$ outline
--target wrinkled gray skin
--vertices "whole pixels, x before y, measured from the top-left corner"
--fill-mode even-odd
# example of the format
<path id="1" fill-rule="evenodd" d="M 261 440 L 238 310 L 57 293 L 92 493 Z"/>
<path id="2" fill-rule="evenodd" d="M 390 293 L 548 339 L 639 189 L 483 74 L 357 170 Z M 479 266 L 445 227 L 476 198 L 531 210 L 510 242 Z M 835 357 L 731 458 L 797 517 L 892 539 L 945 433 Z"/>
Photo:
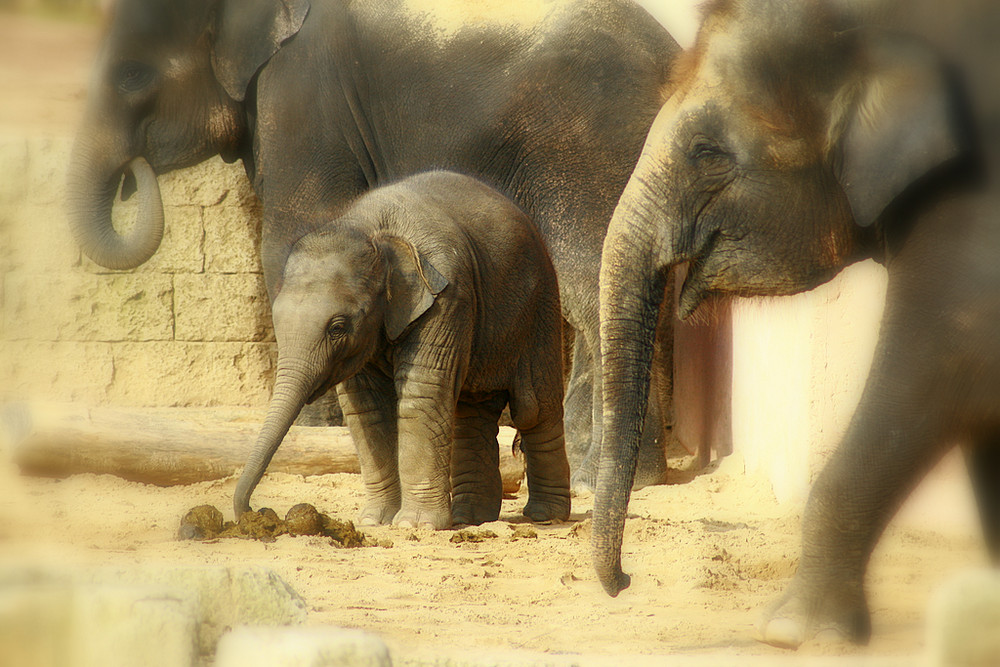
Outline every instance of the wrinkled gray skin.
<path id="1" fill-rule="evenodd" d="M 429 169 L 444 168 L 473 175 L 500 191 L 527 212 L 545 240 L 559 277 L 564 318 L 575 329 L 575 361 L 566 406 L 579 485 L 594 485 L 601 420 L 601 376 L 591 352 L 598 349 L 598 277 L 603 238 L 612 213 L 660 104 L 677 45 L 652 17 L 628 0 L 512 1 L 501 11 L 484 8 L 485 18 L 460 25 L 432 0 L 349 2 L 345 0 L 115 0 L 94 74 L 86 114 L 76 142 L 68 181 L 72 229 L 85 253 L 98 264 L 117 269 L 135 268 L 155 253 L 164 226 L 155 176 L 217 156 L 242 161 L 263 207 L 261 255 L 265 283 L 272 300 L 290 244 L 317 225 L 324 224 L 367 190 Z M 661 481 L 666 467 L 662 445 L 670 423 L 670 329 L 661 329 L 662 408 L 651 418 L 638 484 Z M 137 191 L 142 203 L 134 232 L 123 239 L 111 225 L 111 209 L 124 173 L 123 196 Z M 459 15 L 475 17 L 480 9 L 472 2 Z"/>
<path id="2" fill-rule="evenodd" d="M 620 564 L 622 531 L 646 400 L 654 324 L 664 284 L 673 268 L 686 262 L 688 271 L 678 300 L 682 318 L 711 295 L 784 295 L 812 288 L 858 258 L 875 257 L 887 265 L 889 285 L 876 355 L 862 398 L 845 437 L 815 483 L 805 510 L 800 568 L 783 597 L 767 610 L 759 628 L 764 642 L 793 647 L 820 633 L 862 643 L 870 636 L 870 617 L 863 587 L 866 565 L 881 532 L 907 494 L 952 444 L 965 441 L 990 551 L 1000 558 L 1000 192 L 997 187 L 1000 6 L 993 2 L 906 2 L 896 6 L 793 0 L 735 0 L 710 3 L 695 47 L 683 56 L 675 71 L 676 92 L 661 110 L 608 229 L 601 272 L 601 333 L 604 368 L 604 440 L 594 516 L 595 565 L 606 592 L 615 596 L 630 583 Z"/>
<path id="3" fill-rule="evenodd" d="M 470 177 L 446 172 L 430 172 L 369 192 L 328 225 L 303 237 L 291 249 L 272 309 L 279 356 L 273 395 L 262 431 L 237 486 L 234 502 L 237 517 L 249 508 L 249 498 L 290 425 L 305 403 L 335 385 L 358 453 L 368 500 L 358 519 L 362 525 L 391 523 L 411 527 L 447 528 L 454 523 L 477 524 L 498 519 L 502 493 L 497 442 L 498 420 L 507 403 L 525 455 L 529 495 L 523 514 L 535 521 L 566 520 L 570 511 L 569 474 L 563 435 L 561 321 L 556 276 L 540 237 L 526 216 L 504 197 Z"/>

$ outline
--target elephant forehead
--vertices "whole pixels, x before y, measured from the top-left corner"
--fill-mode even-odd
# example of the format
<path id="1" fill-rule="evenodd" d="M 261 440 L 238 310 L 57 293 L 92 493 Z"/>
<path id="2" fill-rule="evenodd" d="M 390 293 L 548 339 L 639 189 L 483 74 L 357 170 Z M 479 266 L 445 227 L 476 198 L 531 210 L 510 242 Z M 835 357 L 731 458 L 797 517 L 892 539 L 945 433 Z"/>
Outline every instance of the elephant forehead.
<path id="1" fill-rule="evenodd" d="M 343 287 L 318 282 L 313 284 L 308 283 L 304 284 L 283 285 L 272 307 L 272 316 L 276 326 L 294 326 L 299 327 L 315 325 L 322 326 L 331 315 L 349 315 L 365 309 L 367 304 L 358 291 Z"/>
<path id="2" fill-rule="evenodd" d="M 289 259 L 285 269 L 284 282 L 285 286 L 299 290 L 317 292 L 358 279 L 360 271 L 353 267 L 342 257 L 322 257 L 300 256 Z"/>

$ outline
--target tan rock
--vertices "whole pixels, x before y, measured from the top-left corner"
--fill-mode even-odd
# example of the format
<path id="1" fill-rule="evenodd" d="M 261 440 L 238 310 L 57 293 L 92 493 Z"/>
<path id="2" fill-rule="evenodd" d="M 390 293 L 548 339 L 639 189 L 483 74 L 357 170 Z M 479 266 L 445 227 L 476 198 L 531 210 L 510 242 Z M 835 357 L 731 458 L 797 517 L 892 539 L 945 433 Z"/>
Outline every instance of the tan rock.
<path id="1" fill-rule="evenodd" d="M 176 339 L 183 341 L 236 341 L 259 342 L 273 339 L 269 305 L 261 274 L 188 274 L 175 276 L 175 287 Z"/>
<path id="2" fill-rule="evenodd" d="M 77 343 L 70 342 L 6 341 L 0 345 L 0 400 L 29 400 L 73 401 L 94 404 L 108 400 L 108 389 L 115 375 L 111 344 L 96 342 Z"/>
<path id="3" fill-rule="evenodd" d="M 203 206 L 214 206 L 223 202 L 247 183 L 245 171 L 240 164 L 228 164 L 216 157 L 187 169 L 171 172 L 160 177 L 159 182 L 165 206 L 184 204 Z"/>
<path id="4" fill-rule="evenodd" d="M 114 380 L 108 391 L 108 399 L 115 404 L 126 406 L 174 406 L 265 405 L 269 397 L 273 363 L 268 361 L 266 344 L 222 343 L 190 343 L 176 342 L 169 344 L 145 343 L 122 343 L 114 347 Z"/>
<path id="5" fill-rule="evenodd" d="M 220 273 L 261 273 L 260 246 L 261 216 L 257 206 L 249 204 L 243 206 L 228 200 L 221 205 L 207 208 L 204 213 L 205 238 L 204 242 L 205 264 L 206 271 Z"/>
<path id="6" fill-rule="evenodd" d="M 173 281 L 169 275 L 105 274 L 100 275 L 70 274 L 36 274 L 19 272 L 9 274 L 5 280 L 4 312 L 6 336 L 11 339 L 98 341 L 136 341 L 169 340 L 173 338 Z"/>

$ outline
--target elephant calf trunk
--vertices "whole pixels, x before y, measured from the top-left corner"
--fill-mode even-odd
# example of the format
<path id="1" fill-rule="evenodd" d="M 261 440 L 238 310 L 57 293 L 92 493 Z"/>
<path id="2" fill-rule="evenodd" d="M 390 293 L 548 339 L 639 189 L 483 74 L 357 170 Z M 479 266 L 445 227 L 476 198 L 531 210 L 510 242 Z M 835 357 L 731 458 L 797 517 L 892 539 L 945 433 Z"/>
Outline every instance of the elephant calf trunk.
<path id="1" fill-rule="evenodd" d="M 250 497 L 263 476 L 272 458 L 316 384 L 316 372 L 309 370 L 308 364 L 290 361 L 284 358 L 279 358 L 274 389 L 265 421 L 238 482 L 233 501 L 234 512 L 237 519 L 244 513 L 250 510 Z"/>

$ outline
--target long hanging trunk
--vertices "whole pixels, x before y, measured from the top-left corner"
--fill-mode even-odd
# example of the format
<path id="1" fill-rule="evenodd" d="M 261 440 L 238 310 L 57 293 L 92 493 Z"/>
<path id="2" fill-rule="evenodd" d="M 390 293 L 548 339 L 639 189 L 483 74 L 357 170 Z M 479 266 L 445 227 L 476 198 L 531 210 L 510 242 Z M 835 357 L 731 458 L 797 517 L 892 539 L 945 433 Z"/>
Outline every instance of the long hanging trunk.
<path id="1" fill-rule="evenodd" d="M 283 359 L 279 360 L 274 387 L 265 421 L 238 482 L 234 497 L 234 511 L 237 519 L 250 508 L 249 500 L 254 490 L 261 479 L 274 454 L 314 388 L 316 376 L 307 363 Z"/>
<path id="2" fill-rule="evenodd" d="M 118 234 L 112 223 L 112 208 L 123 172 L 108 155 L 106 150 L 89 140 L 78 140 L 71 162 L 68 181 L 69 218 L 74 236 L 86 255 L 95 262 L 109 269 L 124 270 L 137 268 L 155 253 L 163 236 L 164 219 L 162 201 L 155 173 L 143 157 L 134 158 L 125 168 L 126 176 L 134 177 L 139 199 L 139 209 L 135 225 L 127 235 Z"/>
<path id="3" fill-rule="evenodd" d="M 648 181 L 633 175 L 612 218 L 604 247 L 600 280 L 601 349 L 603 372 L 604 427 L 593 519 L 593 557 L 598 576 L 607 593 L 613 597 L 629 585 L 630 579 L 621 569 L 621 548 L 626 513 L 634 478 L 644 419 L 646 414 L 658 312 L 673 262 L 669 258 L 657 212 L 651 208 L 658 200 L 649 190 Z"/>

